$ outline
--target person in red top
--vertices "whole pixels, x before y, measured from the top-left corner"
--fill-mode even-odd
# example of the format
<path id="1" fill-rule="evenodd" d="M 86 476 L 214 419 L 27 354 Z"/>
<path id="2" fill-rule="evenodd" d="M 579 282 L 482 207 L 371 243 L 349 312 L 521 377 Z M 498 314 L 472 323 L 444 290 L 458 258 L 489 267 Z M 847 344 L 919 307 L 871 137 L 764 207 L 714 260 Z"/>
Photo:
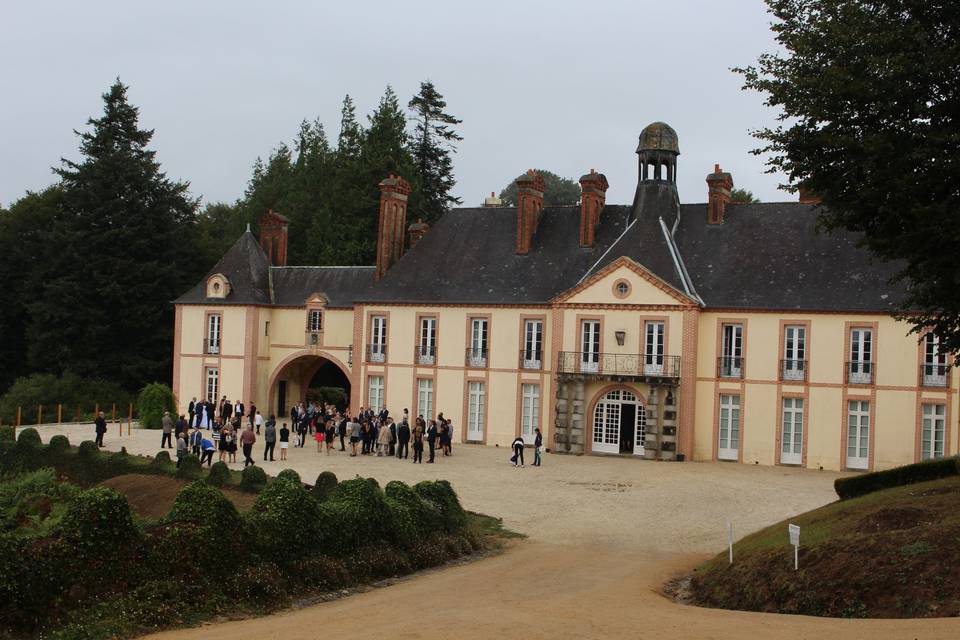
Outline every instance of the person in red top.
<path id="1" fill-rule="evenodd" d="M 243 431 L 242 435 L 240 437 L 240 442 L 242 445 L 245 458 L 244 466 L 255 465 L 255 463 L 252 457 L 252 449 L 253 445 L 256 441 L 256 436 L 253 429 L 253 425 L 248 425 L 247 429 Z"/>

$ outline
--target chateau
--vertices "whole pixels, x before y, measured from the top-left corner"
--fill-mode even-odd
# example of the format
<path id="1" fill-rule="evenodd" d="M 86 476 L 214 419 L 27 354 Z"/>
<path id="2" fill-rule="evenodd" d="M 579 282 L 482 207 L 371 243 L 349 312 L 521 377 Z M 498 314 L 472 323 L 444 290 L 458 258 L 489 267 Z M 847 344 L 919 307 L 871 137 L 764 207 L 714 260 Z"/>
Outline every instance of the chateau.
<path id="1" fill-rule="evenodd" d="M 530 442 L 536 426 L 543 430 L 545 446 L 559 453 L 611 454 L 653 459 L 720 460 L 831 469 L 878 469 L 956 453 L 957 381 L 935 335 L 907 335 L 909 325 L 891 317 L 904 292 L 888 282 L 898 266 L 874 262 L 853 233 L 817 233 L 817 201 L 802 192 L 799 203 L 732 204 L 733 177 L 716 166 L 706 178 L 706 204 L 681 204 L 676 186 L 679 141 L 673 128 L 658 122 L 645 127 L 638 140 L 639 178 L 632 205 L 606 204 L 606 177 L 592 170 L 581 177 L 582 199 L 577 206 L 543 207 L 544 180 L 533 171 L 517 180 L 518 206 L 504 207 L 491 197 L 485 207 L 452 209 L 431 228 L 405 220 L 409 184 L 395 175 L 382 180 L 376 265 L 367 267 L 286 266 L 287 220 L 271 211 L 261 218 L 259 239 L 248 230 L 198 284 L 176 301 L 173 385 L 183 410 L 192 397 L 241 399 L 279 417 L 321 380 L 348 390 L 352 412 L 363 407 L 451 418 L 458 442 L 508 445 L 518 433 Z"/>

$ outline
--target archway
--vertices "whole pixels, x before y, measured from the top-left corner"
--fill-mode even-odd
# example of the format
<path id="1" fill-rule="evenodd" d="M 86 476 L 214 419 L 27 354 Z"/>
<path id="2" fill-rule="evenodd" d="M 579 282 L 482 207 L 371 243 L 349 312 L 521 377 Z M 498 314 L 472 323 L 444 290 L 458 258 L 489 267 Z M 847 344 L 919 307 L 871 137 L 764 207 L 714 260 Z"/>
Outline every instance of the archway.
<path id="1" fill-rule="evenodd" d="M 644 455 L 644 449 L 646 422 L 646 399 L 634 390 L 623 386 L 615 386 L 603 389 L 592 402 L 589 416 L 591 421 L 590 442 L 592 452 L 617 454 Z"/>
<path id="2" fill-rule="evenodd" d="M 271 376 L 269 387 L 268 411 L 278 417 L 289 415 L 291 407 L 299 402 L 319 400 L 334 404 L 341 409 L 346 409 L 350 405 L 351 389 L 350 373 L 345 365 L 332 355 L 324 353 L 301 353 L 290 356 L 281 362 Z"/>

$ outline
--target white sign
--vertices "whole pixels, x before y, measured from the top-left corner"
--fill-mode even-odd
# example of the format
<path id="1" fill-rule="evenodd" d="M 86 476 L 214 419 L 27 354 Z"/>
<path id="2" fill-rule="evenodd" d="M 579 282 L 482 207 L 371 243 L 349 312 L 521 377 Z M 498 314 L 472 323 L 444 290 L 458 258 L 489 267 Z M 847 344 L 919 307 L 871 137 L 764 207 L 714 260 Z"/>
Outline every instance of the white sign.
<path id="1" fill-rule="evenodd" d="M 732 523 L 728 521 L 727 523 L 728 535 L 729 559 L 729 563 L 732 564 L 733 562 L 733 527 Z"/>
<path id="2" fill-rule="evenodd" d="M 799 546 L 800 531 L 800 527 L 798 525 L 790 524 L 788 526 L 789 537 L 790 539 L 790 544 L 794 546 Z"/>

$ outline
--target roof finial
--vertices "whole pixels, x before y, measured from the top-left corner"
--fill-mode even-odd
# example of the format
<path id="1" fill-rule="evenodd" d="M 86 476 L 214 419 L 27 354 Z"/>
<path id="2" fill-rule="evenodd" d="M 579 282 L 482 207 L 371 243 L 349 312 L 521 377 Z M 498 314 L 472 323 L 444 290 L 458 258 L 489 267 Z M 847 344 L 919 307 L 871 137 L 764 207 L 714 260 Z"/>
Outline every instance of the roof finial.
<path id="1" fill-rule="evenodd" d="M 246 232 L 249 233 L 251 232 L 251 227 L 249 221 L 246 225 Z"/>

